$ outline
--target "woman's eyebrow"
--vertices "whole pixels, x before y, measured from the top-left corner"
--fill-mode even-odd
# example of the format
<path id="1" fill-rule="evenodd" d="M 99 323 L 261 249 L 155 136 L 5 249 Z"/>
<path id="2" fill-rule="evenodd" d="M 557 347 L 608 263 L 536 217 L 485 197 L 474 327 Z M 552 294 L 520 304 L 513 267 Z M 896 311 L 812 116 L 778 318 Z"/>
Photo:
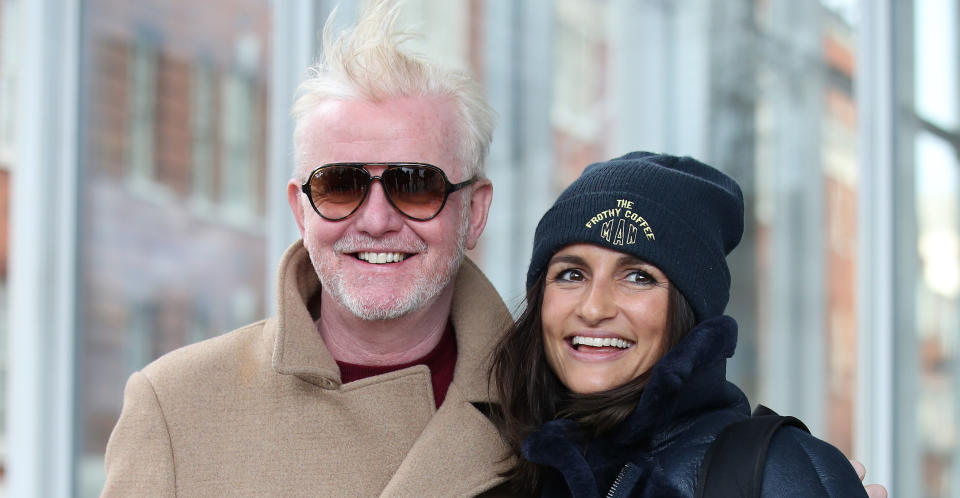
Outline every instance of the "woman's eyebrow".
<path id="1" fill-rule="evenodd" d="M 585 264 L 585 260 L 582 257 L 574 255 L 559 255 L 554 257 L 548 262 L 548 266 L 560 263 L 565 263 L 570 264 L 581 265 Z"/>
<path id="2" fill-rule="evenodd" d="M 647 262 L 628 254 L 624 254 L 618 259 L 617 264 L 620 266 L 645 265 L 647 266 L 651 265 Z"/>

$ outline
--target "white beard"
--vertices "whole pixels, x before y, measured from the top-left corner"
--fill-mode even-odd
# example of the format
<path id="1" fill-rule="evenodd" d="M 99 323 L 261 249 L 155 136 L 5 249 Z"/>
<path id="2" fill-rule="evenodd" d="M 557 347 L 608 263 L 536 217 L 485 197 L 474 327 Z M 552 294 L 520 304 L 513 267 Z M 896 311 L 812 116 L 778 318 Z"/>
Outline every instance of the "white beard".
<path id="1" fill-rule="evenodd" d="M 387 303 L 380 297 L 364 296 L 359 290 L 371 286 L 382 285 L 372 277 L 362 277 L 354 276 L 347 281 L 343 273 L 324 260 L 324 251 L 314 251 L 308 246 L 308 253 L 324 291 L 359 319 L 369 321 L 383 321 L 396 319 L 422 308 L 438 297 L 454 279 L 463 260 L 470 215 L 469 204 L 461 212 L 460 226 L 456 235 L 457 239 L 452 256 L 436 268 L 422 268 L 411 283 L 402 289 L 396 289 L 392 298 Z M 338 240 L 333 247 L 335 253 L 354 252 L 352 248 L 372 239 L 351 238 Z M 402 245 L 416 248 L 415 252 L 425 255 L 429 249 L 421 240 L 409 241 Z"/>

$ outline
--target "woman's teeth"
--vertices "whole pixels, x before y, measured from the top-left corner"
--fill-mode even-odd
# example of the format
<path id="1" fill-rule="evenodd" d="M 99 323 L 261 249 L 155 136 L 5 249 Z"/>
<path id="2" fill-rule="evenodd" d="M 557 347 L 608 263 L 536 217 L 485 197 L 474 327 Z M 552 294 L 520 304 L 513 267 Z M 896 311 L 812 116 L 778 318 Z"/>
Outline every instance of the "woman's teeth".
<path id="1" fill-rule="evenodd" d="M 361 252 L 357 254 L 357 258 L 366 262 L 376 264 L 383 264 L 387 263 L 400 262 L 405 259 L 405 254 L 393 252 L 386 253 L 382 252 L 378 253 L 372 252 Z"/>
<path id="2" fill-rule="evenodd" d="M 594 347 L 610 347 L 610 346 L 622 349 L 628 348 L 634 343 L 617 338 L 602 338 L 596 337 L 574 336 L 572 339 L 572 345 L 575 347 L 579 345 L 584 345 Z"/>

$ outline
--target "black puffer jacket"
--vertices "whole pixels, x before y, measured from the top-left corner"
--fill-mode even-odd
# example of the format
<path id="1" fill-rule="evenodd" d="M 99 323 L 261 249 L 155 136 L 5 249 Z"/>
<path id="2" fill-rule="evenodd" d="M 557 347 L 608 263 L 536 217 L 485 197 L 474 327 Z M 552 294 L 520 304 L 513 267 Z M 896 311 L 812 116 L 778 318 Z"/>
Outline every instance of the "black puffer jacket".
<path id="1" fill-rule="evenodd" d="M 691 330 L 685 338 L 656 364 L 636 409 L 629 418 L 609 433 L 584 445 L 576 435 L 576 425 L 567 419 L 550 421 L 524 441 L 523 453 L 528 460 L 549 467 L 544 476 L 543 496 L 597 497 L 607 495 L 619 471 L 629 462 L 639 469 L 639 477 L 632 486 L 617 489 L 616 496 L 655 497 L 692 497 L 695 493 L 700 465 L 709 446 L 725 426 L 749 416 L 749 404 L 743 392 L 725 379 L 726 358 L 733 355 L 738 327 L 732 318 L 724 316 L 707 320 Z M 784 427 L 776 433 L 769 448 L 762 490 L 763 496 L 841 497 L 866 496 L 864 488 L 844 455 L 834 447 L 796 428 Z"/>

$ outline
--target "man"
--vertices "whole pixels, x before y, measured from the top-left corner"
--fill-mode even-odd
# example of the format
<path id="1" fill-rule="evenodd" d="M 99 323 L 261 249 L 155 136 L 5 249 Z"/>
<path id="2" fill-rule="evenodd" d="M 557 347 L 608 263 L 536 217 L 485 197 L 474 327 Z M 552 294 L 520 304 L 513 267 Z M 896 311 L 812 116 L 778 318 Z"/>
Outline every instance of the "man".
<path id="1" fill-rule="evenodd" d="M 279 267 L 276 316 L 219 337 L 174 351 L 129 377 L 122 412 L 107 447 L 105 496 L 470 496 L 488 492 L 502 480 L 497 474 L 504 451 L 495 429 L 482 411 L 488 400 L 484 359 L 510 318 L 497 293 L 472 262 L 464 260 L 463 251 L 474 247 L 485 225 L 493 188 L 481 171 L 492 133 L 492 112 L 469 76 L 432 67 L 399 51 L 404 35 L 393 30 L 398 8 L 383 2 L 364 14 L 353 32 L 335 38 L 324 32 L 325 60 L 302 86 L 294 110 L 297 173 L 288 186 L 288 200 L 303 238 L 285 253 Z"/>

